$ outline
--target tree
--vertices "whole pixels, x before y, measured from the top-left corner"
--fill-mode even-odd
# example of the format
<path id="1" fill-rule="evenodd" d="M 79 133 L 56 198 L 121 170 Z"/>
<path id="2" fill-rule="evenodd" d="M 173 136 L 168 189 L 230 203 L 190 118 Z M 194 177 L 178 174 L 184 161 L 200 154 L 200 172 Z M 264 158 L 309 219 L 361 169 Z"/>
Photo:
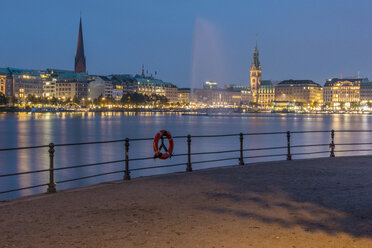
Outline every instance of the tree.
<path id="1" fill-rule="evenodd" d="M 6 96 L 2 93 L 0 93 L 0 105 L 6 105 L 8 102 L 8 100 Z"/>
<path id="2" fill-rule="evenodd" d="M 360 104 L 357 102 L 352 102 L 350 107 L 353 109 L 356 109 L 360 107 Z"/>

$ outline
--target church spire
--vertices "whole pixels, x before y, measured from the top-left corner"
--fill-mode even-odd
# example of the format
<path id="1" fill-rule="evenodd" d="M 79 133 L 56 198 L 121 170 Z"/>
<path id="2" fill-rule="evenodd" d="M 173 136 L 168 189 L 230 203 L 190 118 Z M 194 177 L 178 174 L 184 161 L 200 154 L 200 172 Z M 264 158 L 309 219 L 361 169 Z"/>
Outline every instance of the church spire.
<path id="1" fill-rule="evenodd" d="M 253 65 L 256 69 L 260 69 L 261 65 L 260 67 L 259 55 L 257 43 L 257 39 L 256 42 L 253 58 L 252 67 L 253 69 Z"/>
<path id="2" fill-rule="evenodd" d="M 83 33 L 82 30 L 82 20 L 80 15 L 80 20 L 78 37 L 78 41 L 75 59 L 75 70 L 73 70 L 77 73 L 85 73 L 86 71 L 86 61 L 84 51 Z"/>

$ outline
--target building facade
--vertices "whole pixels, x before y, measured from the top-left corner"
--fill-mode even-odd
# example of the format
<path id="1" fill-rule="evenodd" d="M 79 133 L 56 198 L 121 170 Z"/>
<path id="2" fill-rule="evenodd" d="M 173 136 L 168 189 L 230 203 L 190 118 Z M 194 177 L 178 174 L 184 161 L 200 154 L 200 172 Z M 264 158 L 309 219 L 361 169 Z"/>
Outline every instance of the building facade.
<path id="1" fill-rule="evenodd" d="M 368 81 L 368 79 L 365 81 L 361 81 L 360 86 L 360 102 L 363 103 L 371 103 L 372 101 L 372 82 Z"/>
<path id="2" fill-rule="evenodd" d="M 331 104 L 358 102 L 361 100 L 360 89 L 361 79 L 344 79 L 332 78 L 334 79 L 327 80 L 323 88 L 323 99 L 325 103 L 333 103 Z"/>
<path id="3" fill-rule="evenodd" d="M 275 101 L 282 102 L 286 102 L 298 104 L 302 103 L 303 104 L 313 104 L 318 105 L 322 104 L 323 100 L 323 92 L 322 87 L 318 84 L 310 80 L 286 80 L 281 82 L 275 86 Z"/>
<path id="4" fill-rule="evenodd" d="M 155 94 L 158 95 L 165 96 L 168 100 L 170 102 L 178 102 L 178 88 L 174 85 L 170 83 L 164 82 L 161 80 L 150 77 L 146 77 L 138 76 L 138 75 L 134 77 L 134 92 L 140 93 L 141 94 L 150 96 Z"/>
<path id="5" fill-rule="evenodd" d="M 262 106 L 268 106 L 272 104 L 275 100 L 275 88 L 273 84 L 270 80 L 263 80 L 259 89 L 258 92 L 259 97 L 258 98 L 258 103 Z"/>
<path id="6" fill-rule="evenodd" d="M 240 90 L 217 89 L 194 89 L 193 96 L 193 102 L 197 104 L 200 104 L 218 107 L 239 106 L 240 106 L 242 99 L 242 95 Z"/>
<path id="7" fill-rule="evenodd" d="M 0 73 L 0 93 L 3 93 L 1 94 L 6 95 L 6 89 L 7 75 L 1 75 Z"/>
<path id="8" fill-rule="evenodd" d="M 250 86 L 252 93 L 253 101 L 257 103 L 259 102 L 259 91 L 261 84 L 262 72 L 261 65 L 259 59 L 259 54 L 257 46 L 257 42 L 255 48 L 254 52 L 253 59 L 250 71 Z"/>
<path id="9" fill-rule="evenodd" d="M 179 88 L 178 91 L 178 102 L 184 104 L 189 104 L 191 101 L 191 92 L 190 88 Z"/>
<path id="10" fill-rule="evenodd" d="M 58 79 L 55 84 L 56 93 L 55 94 L 56 97 L 62 99 L 68 99 L 72 100 L 72 99 L 76 98 L 80 100 L 87 99 L 88 97 L 88 82 L 87 75 L 84 73 L 65 73 L 59 75 Z"/>
<path id="11" fill-rule="evenodd" d="M 88 91 L 88 98 L 94 99 L 98 99 L 99 97 L 112 98 L 113 96 L 113 85 L 111 81 L 108 77 L 104 76 L 96 76 L 93 80 L 89 82 Z"/>
<path id="12" fill-rule="evenodd" d="M 6 95 L 11 96 L 21 99 L 23 99 L 30 95 L 41 97 L 43 92 L 43 81 L 40 75 L 39 71 L 33 70 L 20 69 L 12 68 L 5 68 L 8 72 L 8 76 L 6 84 L 9 86 L 6 85 Z"/>

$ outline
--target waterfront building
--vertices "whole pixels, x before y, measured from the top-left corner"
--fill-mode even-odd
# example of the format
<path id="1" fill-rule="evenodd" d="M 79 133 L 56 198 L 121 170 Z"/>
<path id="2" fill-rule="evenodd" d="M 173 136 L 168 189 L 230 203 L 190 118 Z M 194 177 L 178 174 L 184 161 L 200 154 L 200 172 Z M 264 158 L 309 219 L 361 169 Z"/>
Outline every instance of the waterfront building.
<path id="1" fill-rule="evenodd" d="M 59 75 L 57 80 L 55 84 L 56 92 L 55 96 L 58 98 L 65 99 L 69 99 L 71 100 L 75 98 L 82 100 L 88 98 L 88 78 L 87 74 L 83 73 L 63 73 Z"/>
<path id="2" fill-rule="evenodd" d="M 361 100 L 360 91 L 360 84 L 363 79 L 342 79 L 334 78 L 326 81 L 326 82 L 323 88 L 323 98 L 325 103 L 329 103 L 335 106 L 341 103 L 345 103 L 358 102 Z"/>
<path id="3" fill-rule="evenodd" d="M 262 72 L 261 65 L 259 59 L 259 54 L 257 46 L 257 42 L 256 41 L 255 51 L 254 49 L 253 59 L 250 71 L 250 88 L 252 92 L 253 100 L 254 102 L 258 103 L 259 101 L 259 89 L 261 85 Z"/>
<path id="4" fill-rule="evenodd" d="M 107 98 L 112 98 L 113 96 L 113 84 L 109 78 L 105 76 L 97 76 L 93 78 L 95 79 L 91 81 L 90 80 L 88 87 L 88 98 L 94 99 L 98 99 L 101 96 Z"/>
<path id="5" fill-rule="evenodd" d="M 270 80 L 263 80 L 259 89 L 258 90 L 258 95 L 259 95 L 258 99 L 258 103 L 262 106 L 268 106 L 272 104 L 275 100 L 275 88 L 273 84 Z"/>
<path id="6" fill-rule="evenodd" d="M 0 93 L 3 93 L 1 94 L 6 95 L 6 87 L 7 75 L 4 75 L 0 74 Z"/>
<path id="7" fill-rule="evenodd" d="M 310 104 L 317 105 L 322 104 L 323 100 L 323 91 L 321 86 L 311 80 L 294 80 L 286 80 L 281 82 L 275 86 L 275 101 L 280 102 L 286 102 L 298 104 Z"/>
<path id="8" fill-rule="evenodd" d="M 182 103 L 183 104 L 189 104 L 191 100 L 191 92 L 190 88 L 179 88 L 178 91 L 178 102 Z"/>
<path id="9" fill-rule="evenodd" d="M 218 84 L 217 82 L 213 82 L 207 81 L 203 83 L 203 89 L 218 89 Z"/>
<path id="10" fill-rule="evenodd" d="M 55 97 L 56 95 L 56 83 L 57 79 L 55 78 L 48 78 L 47 80 L 43 81 L 43 97 Z"/>
<path id="11" fill-rule="evenodd" d="M 226 87 L 225 88 L 226 90 L 239 91 L 241 95 L 241 100 L 240 104 L 248 105 L 249 103 L 253 101 L 252 93 L 250 87 L 251 86 L 243 85 L 237 85 L 233 84 Z M 235 98 L 237 99 L 236 95 Z"/>
<path id="12" fill-rule="evenodd" d="M 367 79 L 366 80 L 362 80 L 360 84 L 360 102 L 363 103 L 371 103 L 372 101 L 372 82 Z"/>
<path id="13" fill-rule="evenodd" d="M 202 104 L 219 107 L 227 106 L 240 106 L 242 99 L 242 95 L 240 90 L 234 89 L 194 89 L 193 100 L 194 103 L 198 104 Z"/>
<path id="14" fill-rule="evenodd" d="M 75 64 L 74 71 L 77 73 L 86 73 L 86 60 L 84 50 L 83 34 L 82 27 L 82 20 L 80 16 L 79 32 L 78 35 L 78 41 L 75 59 Z"/>
<path id="15" fill-rule="evenodd" d="M 170 83 L 164 82 L 162 80 L 153 78 L 154 77 L 145 77 L 138 75 L 137 74 L 134 78 L 134 92 L 150 96 L 155 94 L 158 95 L 165 96 L 168 100 L 170 102 L 178 102 L 178 88 L 174 85 Z"/>
<path id="16" fill-rule="evenodd" d="M 108 77 L 111 81 L 113 84 L 113 91 L 114 89 L 113 95 L 116 95 L 118 99 L 121 94 L 120 100 L 124 93 L 125 94 L 132 93 L 134 92 L 135 78 L 133 75 L 127 74 L 115 74 L 113 75 L 109 75 Z"/>
<path id="17" fill-rule="evenodd" d="M 5 84 L 5 89 L 6 95 L 11 96 L 22 99 L 29 95 L 33 95 L 38 97 L 42 97 L 43 88 L 43 84 L 41 76 L 39 71 L 35 70 L 31 70 L 12 68 L 1 68 L 0 71 L 4 75 L 8 75 Z"/>

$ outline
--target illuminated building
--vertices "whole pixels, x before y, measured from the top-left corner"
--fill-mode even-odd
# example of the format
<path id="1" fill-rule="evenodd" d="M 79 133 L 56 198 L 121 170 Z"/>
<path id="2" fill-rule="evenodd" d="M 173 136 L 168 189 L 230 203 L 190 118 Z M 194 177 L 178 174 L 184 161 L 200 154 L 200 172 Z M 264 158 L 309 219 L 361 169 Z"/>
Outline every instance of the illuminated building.
<path id="1" fill-rule="evenodd" d="M 269 80 L 263 80 L 259 89 L 258 90 L 259 97 L 258 98 L 258 103 L 263 106 L 267 106 L 274 102 L 275 100 L 275 88 L 271 81 Z"/>
<path id="2" fill-rule="evenodd" d="M 6 95 L 11 96 L 18 98 L 24 98 L 30 95 L 38 96 L 38 97 L 42 96 L 43 88 L 43 84 L 41 76 L 39 71 L 35 70 L 31 70 L 11 68 L 1 68 L 2 75 L 6 74 L 7 78 L 5 82 L 5 89 Z"/>
<path id="3" fill-rule="evenodd" d="M 203 89 L 216 89 L 218 88 L 218 84 L 217 82 L 213 82 L 207 81 L 203 83 Z"/>
<path id="4" fill-rule="evenodd" d="M 43 82 L 43 97 L 55 97 L 56 95 L 56 83 L 57 79 L 55 78 L 50 78 L 44 81 Z"/>
<path id="5" fill-rule="evenodd" d="M 150 96 L 154 94 L 164 96 L 170 101 L 168 102 L 178 102 L 178 88 L 174 85 L 173 84 L 164 82 L 161 80 L 150 77 L 146 77 L 138 76 L 138 75 L 134 77 L 134 92 Z"/>
<path id="6" fill-rule="evenodd" d="M 191 92 L 190 88 L 179 88 L 178 91 L 178 102 L 185 104 L 189 104 L 191 100 Z"/>
<path id="7" fill-rule="evenodd" d="M 55 95 L 57 98 L 66 99 L 72 99 L 76 98 L 80 99 L 84 98 L 88 98 L 88 83 L 87 74 L 83 73 L 63 73 L 59 75 L 57 80 L 55 84 L 56 91 Z"/>
<path id="8" fill-rule="evenodd" d="M 361 98 L 360 93 L 360 87 L 361 79 L 344 79 L 332 78 L 334 79 L 327 80 L 324 86 L 323 99 L 325 103 L 344 103 L 359 102 Z"/>
<path id="9" fill-rule="evenodd" d="M 257 42 L 255 48 L 254 52 L 253 59 L 250 71 L 250 87 L 252 92 L 253 100 L 253 101 L 258 103 L 259 102 L 258 97 L 259 99 L 259 89 L 261 85 L 261 81 L 262 73 L 261 67 L 259 59 L 259 54 L 257 46 Z"/>
<path id="10" fill-rule="evenodd" d="M 4 94 L 5 96 L 6 94 L 6 86 L 7 76 L 5 75 L 1 75 L 0 73 L 0 93 Z"/>
<path id="11" fill-rule="evenodd" d="M 75 59 L 75 67 L 74 72 L 79 73 L 85 73 L 86 71 L 86 60 L 84 52 L 83 31 L 82 33 L 82 21 L 80 17 L 79 31 L 78 36 L 78 41 Z"/>
<path id="12" fill-rule="evenodd" d="M 368 81 L 368 79 L 364 80 L 362 80 L 360 84 L 360 101 L 363 103 L 368 103 L 372 102 L 372 82 Z"/>
<path id="13" fill-rule="evenodd" d="M 88 91 L 88 98 L 94 99 L 98 99 L 101 96 L 106 98 L 110 98 L 113 97 L 113 85 L 111 81 L 108 77 L 104 76 L 96 76 L 93 80 L 89 82 Z"/>
<path id="14" fill-rule="evenodd" d="M 213 106 L 240 106 L 242 99 L 242 94 L 240 90 L 224 89 L 194 89 L 193 98 L 193 102 L 197 104 L 203 104 Z"/>
<path id="15" fill-rule="evenodd" d="M 322 104 L 323 100 L 323 94 L 322 87 L 318 84 L 310 80 L 286 80 L 281 82 L 275 86 L 275 101 L 282 102 L 309 104 L 313 104 L 317 105 Z"/>
<path id="16" fill-rule="evenodd" d="M 252 93 L 250 89 L 250 86 L 242 85 L 238 85 L 232 84 L 224 88 L 227 90 L 233 91 L 237 91 L 240 92 L 241 96 L 241 100 L 240 104 L 244 104 L 247 105 L 251 102 L 253 101 Z M 238 98 L 236 97 L 235 97 L 236 99 Z"/>

